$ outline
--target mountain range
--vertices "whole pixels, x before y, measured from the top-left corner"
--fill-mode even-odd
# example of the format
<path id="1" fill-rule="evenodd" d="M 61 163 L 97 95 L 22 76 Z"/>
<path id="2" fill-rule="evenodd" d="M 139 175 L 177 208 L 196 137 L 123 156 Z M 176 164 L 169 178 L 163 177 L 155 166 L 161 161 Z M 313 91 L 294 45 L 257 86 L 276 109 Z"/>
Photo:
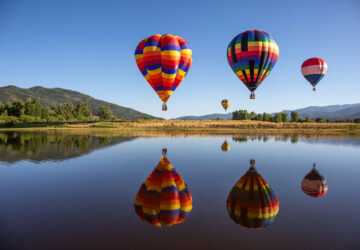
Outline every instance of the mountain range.
<path id="1" fill-rule="evenodd" d="M 304 108 L 293 110 L 285 110 L 281 112 L 286 113 L 290 115 L 291 111 L 296 111 L 303 120 L 306 116 L 310 116 L 311 119 L 315 119 L 315 118 L 319 117 L 333 121 L 360 118 L 360 103 L 355 104 L 334 105 L 326 106 L 312 106 Z"/>
<path id="2" fill-rule="evenodd" d="M 290 116 L 291 111 L 296 111 L 303 120 L 306 116 L 310 116 L 311 119 L 315 119 L 319 117 L 332 121 L 341 120 L 360 118 L 360 103 L 355 104 L 334 105 L 326 106 L 312 106 L 304 108 L 292 110 L 284 110 L 279 113 L 286 113 Z M 232 113 L 228 113 L 224 114 L 220 113 L 215 113 L 207 115 L 199 116 L 183 116 L 174 119 L 177 120 L 214 120 L 218 118 L 225 120 L 232 119 Z"/>
<path id="3" fill-rule="evenodd" d="M 172 119 L 175 120 L 216 120 L 218 118 L 223 120 L 227 120 L 232 118 L 232 113 L 227 113 L 223 114 L 219 113 L 212 113 L 214 114 L 210 114 L 201 116 L 184 116 Z"/>
<path id="4" fill-rule="evenodd" d="M 66 89 L 58 88 L 47 88 L 39 86 L 32 87 L 27 89 L 15 86 L 9 85 L 11 86 L 0 87 L 0 102 L 4 103 L 9 102 L 13 102 L 17 99 L 24 101 L 28 98 L 38 98 L 40 102 L 43 107 L 50 107 L 59 105 L 61 103 L 73 103 L 75 106 L 81 102 L 87 102 L 89 108 L 93 114 L 97 114 L 101 106 L 105 106 L 109 108 L 113 115 L 115 115 L 121 119 L 130 120 L 142 118 L 146 116 L 152 119 L 159 119 L 152 116 L 135 110 L 130 108 L 123 107 L 119 105 L 112 103 L 96 99 L 88 95 L 78 92 Z"/>
<path id="5" fill-rule="evenodd" d="M 58 105 L 61 103 L 69 102 L 75 105 L 79 104 L 81 102 L 87 102 L 90 110 L 92 110 L 93 114 L 97 114 L 100 107 L 107 106 L 114 115 L 121 119 L 132 120 L 147 117 L 154 119 L 161 119 L 138 111 L 133 109 L 124 107 L 116 104 L 96 99 L 88 95 L 75 91 L 59 88 L 48 88 L 37 86 L 27 89 L 9 85 L 11 86 L 0 87 L 0 102 L 4 103 L 9 102 L 13 102 L 17 99 L 24 101 L 28 98 L 38 98 L 43 107 L 50 107 Z M 326 106 L 312 106 L 304 108 L 292 110 L 284 110 L 279 113 L 290 113 L 295 110 L 303 120 L 307 115 L 312 119 L 320 117 L 330 121 L 360 118 L 360 103 L 355 104 L 334 105 Z M 216 120 L 217 118 L 227 120 L 232 118 L 232 112 L 227 113 L 216 113 L 199 116 L 184 116 L 173 119 L 175 120 Z"/>

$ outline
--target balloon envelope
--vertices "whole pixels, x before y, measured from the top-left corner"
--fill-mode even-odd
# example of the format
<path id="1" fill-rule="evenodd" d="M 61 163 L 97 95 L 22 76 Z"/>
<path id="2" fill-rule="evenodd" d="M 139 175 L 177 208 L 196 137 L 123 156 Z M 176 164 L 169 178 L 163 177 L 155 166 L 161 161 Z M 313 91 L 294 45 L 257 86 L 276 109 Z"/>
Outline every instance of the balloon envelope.
<path id="1" fill-rule="evenodd" d="M 239 34 L 233 39 L 228 46 L 227 51 L 227 56 L 228 62 L 233 71 L 251 92 L 255 91 L 256 89 L 270 73 L 277 61 L 279 53 L 279 48 L 275 40 L 266 32 L 258 30 L 250 30 Z"/>
<path id="2" fill-rule="evenodd" d="M 319 174 L 319 173 L 315 167 L 315 163 L 314 166 L 312 170 L 306 175 L 302 181 L 301 186 L 301 188 L 305 194 L 315 198 L 320 197 L 326 195 L 328 188 L 326 180 L 323 176 Z"/>
<path id="3" fill-rule="evenodd" d="M 279 211 L 279 202 L 275 194 L 263 177 L 259 174 L 257 172 L 253 166 L 251 166 L 245 175 L 240 178 L 240 179 L 233 188 L 230 193 L 227 200 L 227 208 L 229 215 L 234 222 L 248 228 L 253 228 L 260 229 L 265 227 L 272 223 Z"/>
<path id="4" fill-rule="evenodd" d="M 327 64 L 325 60 L 324 59 L 313 57 L 315 58 L 306 59 L 308 60 L 304 61 L 301 67 L 301 71 L 306 80 L 313 86 L 315 91 L 315 87 L 322 78 L 323 78 L 327 71 Z"/>
<path id="5" fill-rule="evenodd" d="M 221 147 L 222 151 L 229 151 L 231 147 L 230 146 L 226 140 L 225 140 Z"/>
<path id="6" fill-rule="evenodd" d="M 192 51 L 187 41 L 180 37 L 168 34 L 164 35 L 156 34 L 141 41 L 138 45 L 135 52 L 135 59 L 138 67 L 141 72 L 150 85 L 158 95 L 161 100 L 165 103 L 179 85 L 189 70 L 192 62 Z"/>
<path id="7" fill-rule="evenodd" d="M 225 99 L 221 101 L 221 104 L 225 111 L 226 111 L 230 104 L 229 100 Z"/>
<path id="8" fill-rule="evenodd" d="M 163 156 L 154 170 L 142 185 L 136 196 L 134 203 L 135 211 L 141 219 L 150 223 L 151 224 L 159 227 L 164 226 L 170 226 L 184 222 L 192 211 L 192 198 L 187 186 L 179 174 L 178 174 L 165 156 Z"/>

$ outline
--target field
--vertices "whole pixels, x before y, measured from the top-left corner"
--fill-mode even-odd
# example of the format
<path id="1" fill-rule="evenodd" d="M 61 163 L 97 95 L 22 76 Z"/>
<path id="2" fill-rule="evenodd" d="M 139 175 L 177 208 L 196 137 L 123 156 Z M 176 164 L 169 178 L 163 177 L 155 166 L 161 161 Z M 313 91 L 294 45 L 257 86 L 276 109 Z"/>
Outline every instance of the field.
<path id="1" fill-rule="evenodd" d="M 294 123 L 290 122 L 286 123 L 279 123 L 256 121 L 209 121 L 187 120 L 140 120 L 136 121 L 101 122 L 75 123 L 47 123 L 41 122 L 37 123 L 21 124 L 12 127 L 4 128 L 0 128 L 3 131 L 26 130 L 30 131 L 45 130 L 108 130 L 112 132 L 139 131 L 147 131 L 173 133 L 181 132 L 202 133 L 216 134 L 239 133 L 322 133 L 331 134 L 354 135 L 360 135 L 360 124 L 350 123 Z"/>

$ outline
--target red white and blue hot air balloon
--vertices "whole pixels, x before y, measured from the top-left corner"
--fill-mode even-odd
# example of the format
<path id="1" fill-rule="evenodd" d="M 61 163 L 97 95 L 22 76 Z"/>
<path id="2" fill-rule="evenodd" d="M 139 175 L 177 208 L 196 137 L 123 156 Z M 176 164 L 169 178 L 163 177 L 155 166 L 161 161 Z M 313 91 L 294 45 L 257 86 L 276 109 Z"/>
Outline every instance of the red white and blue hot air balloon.
<path id="1" fill-rule="evenodd" d="M 306 59 L 308 60 L 304 61 L 301 67 L 301 71 L 306 80 L 310 82 L 310 83 L 313 87 L 313 91 L 317 90 L 315 88 L 319 81 L 323 78 L 327 71 L 328 66 L 325 60 L 321 58 L 319 58 L 313 57 L 315 58 Z"/>

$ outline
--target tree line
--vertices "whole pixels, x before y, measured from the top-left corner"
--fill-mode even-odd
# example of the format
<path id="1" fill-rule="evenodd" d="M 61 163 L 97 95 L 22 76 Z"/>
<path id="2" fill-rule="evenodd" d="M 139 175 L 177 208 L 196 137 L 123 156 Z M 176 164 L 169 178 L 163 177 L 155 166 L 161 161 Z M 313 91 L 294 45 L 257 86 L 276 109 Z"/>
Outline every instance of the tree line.
<path id="1" fill-rule="evenodd" d="M 296 111 L 292 111 L 289 118 L 288 113 L 276 113 L 272 115 L 268 113 L 258 114 L 254 112 L 250 112 L 250 113 L 246 110 L 237 110 L 232 113 L 232 120 L 251 120 L 264 121 L 280 123 L 283 122 L 309 122 L 313 123 L 315 122 L 319 123 L 326 122 L 331 122 L 328 120 L 326 120 L 320 117 L 319 117 L 315 119 L 314 120 L 309 117 L 311 116 L 307 116 L 302 120 Z M 352 119 L 341 120 L 335 121 L 338 122 L 351 122 L 360 123 L 360 118 L 357 118 L 352 120 Z"/>
<path id="2" fill-rule="evenodd" d="M 28 98 L 24 102 L 20 100 L 15 100 L 14 102 L 0 103 L 0 121 L 6 122 L 11 121 L 25 122 L 42 121 L 56 122 L 57 121 L 79 121 L 106 120 L 113 120 L 118 119 L 110 111 L 108 107 L 104 106 L 100 108 L 95 116 L 93 115 L 86 102 L 82 102 L 75 106 L 71 103 L 62 103 L 58 105 L 53 106 L 50 108 L 42 106 L 38 98 L 33 99 Z"/>

